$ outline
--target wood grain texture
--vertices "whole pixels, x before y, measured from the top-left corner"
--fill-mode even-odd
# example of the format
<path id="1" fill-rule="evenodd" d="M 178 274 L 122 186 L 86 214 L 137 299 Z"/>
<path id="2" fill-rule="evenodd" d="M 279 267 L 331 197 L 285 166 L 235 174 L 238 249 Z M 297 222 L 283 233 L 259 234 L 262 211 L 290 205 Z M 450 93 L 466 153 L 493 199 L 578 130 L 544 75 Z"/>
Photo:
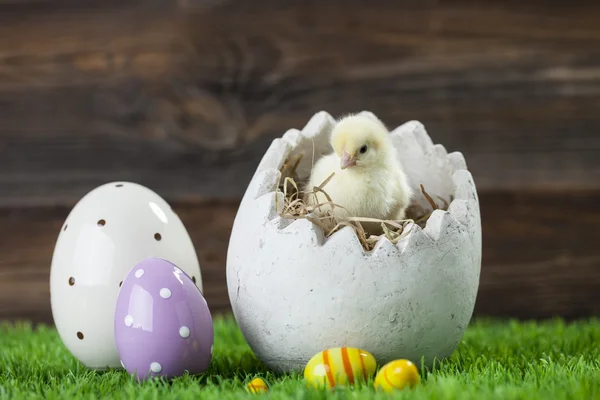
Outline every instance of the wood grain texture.
<path id="1" fill-rule="evenodd" d="M 600 191 L 575 192 L 568 194 L 560 192 L 529 192 L 516 193 L 510 192 L 484 192 L 480 194 L 483 222 L 483 263 L 479 295 L 476 305 L 476 315 L 527 318 L 546 318 L 559 315 L 568 318 L 574 318 L 600 314 L 598 291 L 600 284 L 600 256 L 597 246 L 600 241 L 600 211 L 597 206 L 600 202 Z M 54 243 L 69 211 L 66 207 L 42 208 L 2 209 L 0 215 L 0 319 L 31 319 L 38 322 L 52 322 L 49 295 L 49 272 Z M 175 204 L 174 208 L 188 229 L 198 253 L 207 300 L 213 313 L 230 312 L 225 275 L 226 254 L 230 231 L 237 208 L 237 202 L 230 203 Z"/>
<path id="2" fill-rule="evenodd" d="M 464 153 L 480 190 L 537 188 L 542 189 L 598 189 L 600 180 L 600 113 L 600 6 L 591 2 L 565 6 L 557 2 L 374 1 L 367 7 L 364 1 L 196 1 L 127 1 L 123 3 L 89 1 L 77 3 L 64 0 L 55 2 L 20 2 L 0 6 L 0 206 L 71 204 L 94 187 L 111 180 L 131 180 L 148 186 L 170 199 L 239 198 L 270 141 L 290 128 L 301 128 L 315 111 L 326 110 L 336 115 L 369 108 L 392 127 L 414 118 L 424 122 L 434 141 Z"/>
<path id="3" fill-rule="evenodd" d="M 537 318 L 548 318 L 556 316 L 572 319 L 584 316 L 600 316 L 600 228 L 600 191 L 587 192 L 577 191 L 563 193 L 549 191 L 527 192 L 504 192 L 486 192 L 481 198 L 483 226 L 483 264 L 480 289 L 476 307 L 478 314 L 506 317 Z"/>

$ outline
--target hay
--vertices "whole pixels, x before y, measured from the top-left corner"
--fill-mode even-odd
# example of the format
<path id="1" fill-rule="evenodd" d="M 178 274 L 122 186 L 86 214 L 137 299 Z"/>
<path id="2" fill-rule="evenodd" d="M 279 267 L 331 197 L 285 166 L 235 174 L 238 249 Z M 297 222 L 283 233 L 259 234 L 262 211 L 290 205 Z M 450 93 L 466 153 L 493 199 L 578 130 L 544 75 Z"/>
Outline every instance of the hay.
<path id="1" fill-rule="evenodd" d="M 355 217 L 347 217 L 342 220 L 335 217 L 335 209 L 343 209 L 341 205 L 335 204 L 324 188 L 336 173 L 333 173 L 318 186 L 309 191 L 300 191 L 296 170 L 302 158 L 302 154 L 288 158 L 280 168 L 281 176 L 277 191 L 283 194 L 283 206 L 279 206 L 279 196 L 276 197 L 276 208 L 281 218 L 292 219 L 306 219 L 323 229 L 327 238 L 345 226 L 350 226 L 356 233 L 361 244 L 366 251 L 371 251 L 379 240 L 384 237 L 392 243 L 395 244 L 407 235 L 414 224 L 424 227 L 427 220 L 436 209 L 440 209 L 433 199 L 425 190 L 424 186 L 420 185 L 422 193 L 426 198 L 432 209 L 428 211 L 414 207 L 407 209 L 407 216 L 412 214 L 416 217 L 403 220 L 382 220 L 373 218 Z M 368 234 L 360 222 L 379 223 L 383 233 L 379 235 Z M 328 201 L 310 206 L 303 200 L 307 196 L 315 195 L 321 192 Z M 321 206 L 329 206 L 332 212 L 322 217 L 318 217 L 312 213 Z M 449 203 L 442 199 L 445 208 L 441 209 L 447 209 Z"/>

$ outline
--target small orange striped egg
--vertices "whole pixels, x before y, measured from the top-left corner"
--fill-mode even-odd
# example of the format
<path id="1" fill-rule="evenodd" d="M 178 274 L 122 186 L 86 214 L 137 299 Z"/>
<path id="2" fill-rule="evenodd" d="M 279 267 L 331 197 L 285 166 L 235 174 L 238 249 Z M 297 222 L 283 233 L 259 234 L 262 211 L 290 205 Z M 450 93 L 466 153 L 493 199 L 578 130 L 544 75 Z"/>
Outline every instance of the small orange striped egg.
<path id="1" fill-rule="evenodd" d="M 252 393 L 264 393 L 268 391 L 268 388 L 264 380 L 260 378 L 255 378 L 246 386 L 248 386 L 248 390 Z"/>
<path id="2" fill-rule="evenodd" d="M 420 382 L 420 378 L 417 367 L 409 360 L 403 359 L 392 361 L 384 365 L 377 373 L 374 384 L 376 389 L 385 391 L 386 392 L 391 392 L 395 390 L 401 390 L 407 387 L 413 388 L 415 386 Z"/>
<path id="3" fill-rule="evenodd" d="M 304 375 L 307 385 L 316 389 L 331 388 L 338 386 L 344 386 L 349 383 L 351 385 L 359 381 L 366 381 L 369 377 L 373 376 L 376 370 L 376 360 L 370 353 L 362 349 L 343 347 L 338 347 L 325 350 L 314 355 L 307 364 L 304 370 Z"/>

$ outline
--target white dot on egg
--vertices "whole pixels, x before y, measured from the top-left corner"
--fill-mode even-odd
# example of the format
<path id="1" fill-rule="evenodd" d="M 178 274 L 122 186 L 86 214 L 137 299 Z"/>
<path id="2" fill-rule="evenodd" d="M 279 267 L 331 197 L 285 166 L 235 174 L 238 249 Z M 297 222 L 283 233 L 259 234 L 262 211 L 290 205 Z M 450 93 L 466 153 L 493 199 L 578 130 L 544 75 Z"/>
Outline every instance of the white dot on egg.
<path id="1" fill-rule="evenodd" d="M 127 315 L 124 320 L 124 322 L 127 327 L 131 327 L 133 323 L 133 317 L 131 315 Z"/>
<path id="2" fill-rule="evenodd" d="M 135 277 L 137 278 L 141 278 L 143 276 L 144 272 L 144 270 L 142 269 L 138 269 L 135 273 Z"/>
<path id="3" fill-rule="evenodd" d="M 179 328 L 179 333 L 182 338 L 188 338 L 190 335 L 190 330 L 188 327 L 184 326 L 183 326 Z"/>
<path id="4" fill-rule="evenodd" d="M 150 370 L 155 373 L 160 373 L 162 370 L 162 366 L 157 362 L 152 362 L 150 366 Z"/>
<path id="5" fill-rule="evenodd" d="M 167 299 L 171 297 L 171 291 L 167 288 L 162 288 L 159 293 L 161 297 Z"/>

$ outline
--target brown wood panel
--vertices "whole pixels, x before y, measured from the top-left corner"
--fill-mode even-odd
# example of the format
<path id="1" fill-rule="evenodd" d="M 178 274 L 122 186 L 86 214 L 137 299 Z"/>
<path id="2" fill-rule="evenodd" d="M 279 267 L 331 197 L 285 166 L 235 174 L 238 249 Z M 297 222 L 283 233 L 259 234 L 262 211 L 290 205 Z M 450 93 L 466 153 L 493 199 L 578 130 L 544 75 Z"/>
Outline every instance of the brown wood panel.
<path id="1" fill-rule="evenodd" d="M 597 246 L 600 241 L 600 191 L 591 191 L 567 193 L 557 192 L 526 191 L 518 194 L 510 192 L 482 192 L 480 196 L 483 222 L 483 263 L 480 288 L 475 314 L 523 318 L 544 318 L 558 315 L 569 318 L 600 315 L 600 252 Z M 0 319 L 18 319 L 27 318 L 40 322 L 51 322 L 49 295 L 49 271 L 54 242 L 69 211 L 66 207 L 0 209 Z M 217 313 L 230 311 L 225 278 L 226 251 L 231 227 L 237 208 L 237 202 L 200 204 L 178 204 L 174 206 L 188 230 L 196 247 L 202 270 L 206 296 L 212 311 Z"/>
<path id="2" fill-rule="evenodd" d="M 70 204 L 95 186 L 111 180 L 133 179 L 172 199 L 239 198 L 269 142 L 289 128 L 301 128 L 314 112 L 324 109 L 335 115 L 369 108 L 393 126 L 414 118 L 425 122 L 434 140 L 453 150 L 463 151 L 480 189 L 567 188 L 596 189 L 600 181 L 600 113 L 600 6 L 588 3 L 566 8 L 555 2 L 414 2 L 374 1 L 369 8 L 362 1 L 318 1 L 294 2 L 272 0 L 257 2 L 238 1 L 144 2 L 108 3 L 105 8 L 93 1 L 79 4 L 64 2 L 22 5 L 0 6 L 0 41 L 0 205 Z"/>
<path id="3" fill-rule="evenodd" d="M 600 195 L 600 191 L 588 192 L 577 191 L 569 192 L 538 191 L 513 192 L 485 192 L 481 197 L 483 228 L 483 264 L 480 289 L 476 309 L 479 314 L 507 317 L 536 317 L 543 318 L 557 316 L 573 318 L 600 314 Z"/>

